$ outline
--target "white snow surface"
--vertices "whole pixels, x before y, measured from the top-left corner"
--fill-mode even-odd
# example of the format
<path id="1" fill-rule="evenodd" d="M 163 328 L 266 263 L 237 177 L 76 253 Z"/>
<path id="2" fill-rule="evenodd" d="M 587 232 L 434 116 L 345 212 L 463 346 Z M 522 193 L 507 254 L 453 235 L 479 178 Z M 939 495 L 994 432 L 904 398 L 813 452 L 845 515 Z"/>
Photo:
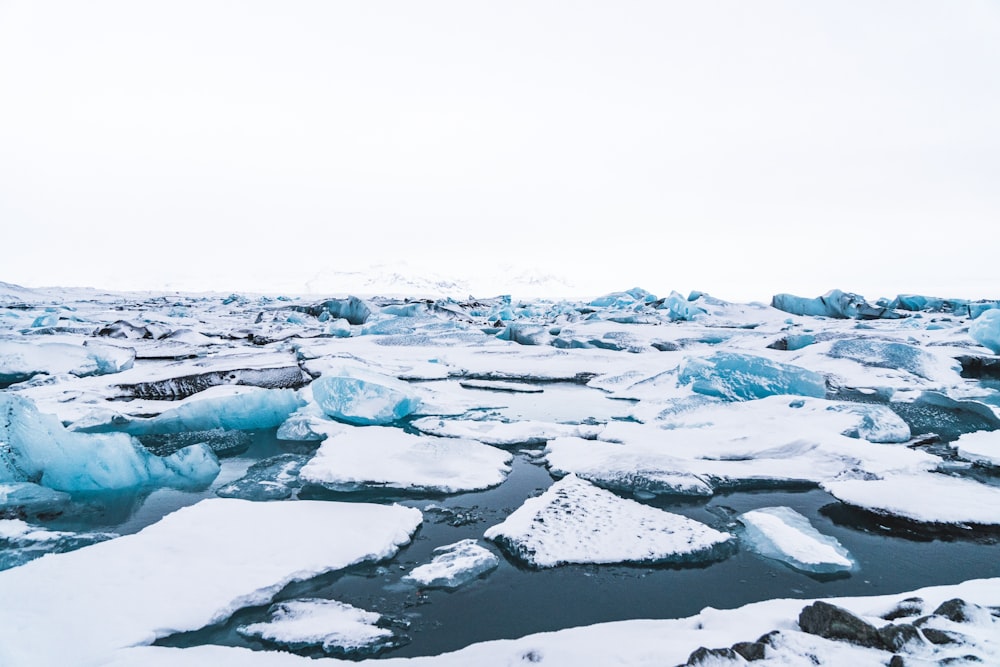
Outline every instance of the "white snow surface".
<path id="1" fill-rule="evenodd" d="M 877 480 L 853 480 L 831 481 L 822 484 L 822 488 L 842 502 L 880 514 L 903 517 L 917 522 L 946 524 L 996 526 L 1000 525 L 1000 487 L 991 486 L 971 480 L 952 477 L 942 474 L 925 474 L 899 475 Z"/>
<path id="2" fill-rule="evenodd" d="M 390 667 L 507 667 L 538 662 L 549 667 L 579 667 L 583 665 L 614 665 L 618 667 L 658 667 L 684 664 L 694 650 L 700 647 L 725 647 L 741 641 L 752 641 L 773 630 L 781 631 L 781 642 L 762 660 L 750 664 L 762 667 L 807 667 L 817 664 L 807 656 L 814 655 L 825 665 L 885 666 L 893 654 L 802 633 L 797 624 L 798 613 L 814 599 L 777 599 L 750 604 L 729 611 L 708 607 L 696 615 L 682 619 L 617 621 L 530 635 L 516 639 L 483 642 L 443 655 L 412 658 L 390 658 L 360 663 Z M 299 667 L 347 663 L 329 660 L 316 661 L 288 654 L 214 646 L 185 649 L 143 647 L 119 651 L 107 665 L 111 667 L 216 667 L 221 664 L 234 667 Z M 879 618 L 907 598 L 918 597 L 924 600 L 923 609 L 932 610 L 945 601 L 956 597 L 984 607 L 1000 605 L 1000 578 L 970 580 L 956 585 L 930 587 L 892 595 L 822 599 L 848 610 L 880 627 L 887 623 Z M 1000 664 L 1000 620 L 983 618 L 959 626 L 966 642 L 939 646 L 926 644 L 904 658 L 906 664 L 928 666 L 969 655 L 979 659 L 968 664 Z M 912 622 L 914 618 L 901 618 L 897 623 Z"/>
<path id="3" fill-rule="evenodd" d="M 951 445 L 957 449 L 959 456 L 974 462 L 989 466 L 1000 467 L 1000 431 L 979 431 L 962 435 Z"/>
<path id="4" fill-rule="evenodd" d="M 553 485 L 540 496 L 528 499 L 503 522 L 488 529 L 484 536 L 499 543 L 524 561 L 535 567 L 551 567 L 572 563 L 626 563 L 706 560 L 721 545 L 733 537 L 694 520 L 619 497 L 573 475 L 569 475 Z"/>
<path id="5" fill-rule="evenodd" d="M 176 632 L 194 630 L 222 620 L 244 606 L 264 603 L 286 584 L 363 561 L 390 558 L 422 522 L 419 510 L 397 506 L 319 502 L 254 503 L 228 499 L 211 499 L 177 511 L 139 532 L 67 553 L 47 556 L 0 574 L 0 665 L 7 667 L 35 667 L 102 664 L 116 649 L 144 644 Z"/>
<path id="6" fill-rule="evenodd" d="M 603 426 L 553 423 L 534 420 L 522 420 L 507 422 L 494 420 L 446 419 L 430 417 L 413 420 L 412 425 L 422 432 L 442 437 L 471 438 L 490 445 L 501 446 L 542 444 L 557 437 L 572 437 L 593 438 L 598 433 L 603 430 Z"/>
<path id="7" fill-rule="evenodd" d="M 372 487 L 412 491 L 427 490 L 446 493 L 455 493 L 488 488 L 502 483 L 510 471 L 511 453 L 472 440 L 413 435 L 396 428 L 377 426 L 351 428 L 326 439 L 316 454 L 300 471 L 300 480 L 340 491 L 351 491 Z"/>
<path id="8" fill-rule="evenodd" d="M 240 626 L 237 631 L 244 636 L 260 638 L 274 643 L 292 647 L 321 646 L 327 650 L 334 647 L 347 651 L 355 650 L 373 645 L 392 636 L 392 631 L 376 625 L 382 615 L 334 600 L 308 598 L 278 602 L 269 611 L 270 617 L 269 621 Z"/>

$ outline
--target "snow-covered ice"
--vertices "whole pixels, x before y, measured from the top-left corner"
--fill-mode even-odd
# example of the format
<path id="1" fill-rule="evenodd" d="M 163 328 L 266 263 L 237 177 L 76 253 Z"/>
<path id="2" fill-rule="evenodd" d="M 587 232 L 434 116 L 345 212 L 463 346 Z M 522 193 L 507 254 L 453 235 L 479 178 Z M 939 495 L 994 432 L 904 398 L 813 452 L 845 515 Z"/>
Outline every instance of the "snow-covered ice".
<path id="1" fill-rule="evenodd" d="M 1000 467 L 1000 431 L 980 431 L 964 434 L 951 444 L 956 448 L 959 456 L 979 464 L 995 467 Z"/>
<path id="2" fill-rule="evenodd" d="M 467 539 L 455 543 L 436 548 L 431 562 L 414 568 L 402 579 L 425 588 L 456 588 L 496 568 L 499 564 L 498 557 L 472 539 Z"/>
<path id="3" fill-rule="evenodd" d="M 421 523 L 420 511 L 405 507 L 304 501 L 262 504 L 230 499 L 213 499 L 180 510 L 139 532 L 70 552 L 39 559 L 0 574 L 0 665 L 36 667 L 101 664 L 117 649 L 149 643 L 159 637 L 221 621 L 242 607 L 265 603 L 286 584 L 363 561 L 391 557 Z"/>
<path id="4" fill-rule="evenodd" d="M 969 326 L 969 335 L 978 343 L 989 349 L 995 354 L 1000 354 L 1000 310 L 996 309 L 992 309 L 985 312 L 973 321 Z"/>
<path id="5" fill-rule="evenodd" d="M 336 600 L 318 599 L 298 599 L 276 603 L 269 608 L 269 621 L 240 626 L 237 631 L 244 636 L 261 639 L 271 643 L 295 649 L 318 646 L 328 653 L 361 656 L 373 654 L 398 644 L 393 630 L 377 625 L 383 619 L 378 613 L 370 612 Z"/>
<path id="6" fill-rule="evenodd" d="M 569 475 L 555 484 L 539 497 L 529 499 L 503 522 L 486 530 L 485 537 L 496 542 L 513 555 L 534 567 L 550 567 L 573 563 L 651 563 L 664 562 L 681 563 L 702 562 L 724 555 L 732 536 L 685 517 L 660 510 L 617 496 L 573 475 Z"/>
<path id="7" fill-rule="evenodd" d="M 743 543 L 753 551 L 763 556 L 781 561 L 797 569 L 814 574 L 826 574 L 849 571 L 857 566 L 848 551 L 835 538 L 821 534 L 813 527 L 807 518 L 789 507 L 767 507 L 743 513 L 738 517 L 744 528 Z"/>
<path id="8" fill-rule="evenodd" d="M 455 493 L 483 489 L 501 484 L 510 470 L 511 455 L 507 452 L 473 440 L 414 435 L 395 428 L 379 426 L 353 427 L 324 441 L 316 455 L 299 471 L 302 482 L 319 485 L 335 491 L 355 491 L 365 489 L 391 489 L 408 492 L 427 491 L 439 493 Z"/>

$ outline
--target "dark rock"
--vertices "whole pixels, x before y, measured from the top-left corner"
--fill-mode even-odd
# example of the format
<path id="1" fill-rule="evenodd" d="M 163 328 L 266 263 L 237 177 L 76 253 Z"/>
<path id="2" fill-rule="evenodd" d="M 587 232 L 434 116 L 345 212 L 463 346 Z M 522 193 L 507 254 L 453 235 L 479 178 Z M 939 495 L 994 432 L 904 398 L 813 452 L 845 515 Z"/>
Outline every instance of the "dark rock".
<path id="1" fill-rule="evenodd" d="M 922 639 L 920 633 L 916 627 L 911 624 L 905 623 L 896 625 L 891 624 L 879 629 L 879 635 L 883 643 L 887 649 L 895 651 L 900 650 L 912 642 L 922 643 Z"/>
<path id="2" fill-rule="evenodd" d="M 962 366 L 961 376 L 965 378 L 978 379 L 1000 379 L 1000 357 L 977 356 L 969 355 L 963 355 L 955 358 Z"/>
<path id="3" fill-rule="evenodd" d="M 704 647 L 700 647 L 691 653 L 685 665 L 689 667 L 694 667 L 704 665 L 716 664 L 720 659 L 734 661 L 738 660 L 740 656 L 732 648 L 723 648 L 709 649 Z"/>
<path id="4" fill-rule="evenodd" d="M 825 602 L 818 601 L 802 609 L 798 621 L 801 629 L 805 632 L 834 640 L 842 640 L 863 646 L 875 648 L 883 648 L 884 644 L 877 629 L 872 625 L 847 610 Z"/>
<path id="5" fill-rule="evenodd" d="M 681 349 L 680 345 L 674 342 L 670 341 L 657 341 L 652 343 L 652 347 L 653 347 L 659 351 L 677 351 Z"/>
<path id="6" fill-rule="evenodd" d="M 759 641 L 755 642 L 740 642 L 733 645 L 731 649 L 748 661 L 755 661 L 765 659 L 766 645 Z"/>
<path id="7" fill-rule="evenodd" d="M 893 655 L 888 664 L 888 667 L 905 667 L 905 663 L 903 659 L 900 655 Z"/>
<path id="8" fill-rule="evenodd" d="M 882 616 L 883 620 L 895 620 L 899 618 L 903 618 L 917 615 L 923 612 L 924 600 L 918 597 L 911 597 L 900 601 L 892 610 Z"/>
<path id="9" fill-rule="evenodd" d="M 755 643 L 759 643 L 767 646 L 776 647 L 778 638 L 781 636 L 781 631 L 775 630 L 760 636 Z"/>
<path id="10" fill-rule="evenodd" d="M 969 612 L 975 607 L 959 598 L 955 598 L 943 602 L 932 614 L 941 616 L 957 623 L 963 623 L 971 621 L 973 617 Z"/>
<path id="11" fill-rule="evenodd" d="M 960 634 L 932 628 L 922 628 L 921 631 L 925 638 L 930 642 L 937 645 L 955 644 L 962 643 L 964 638 Z"/>

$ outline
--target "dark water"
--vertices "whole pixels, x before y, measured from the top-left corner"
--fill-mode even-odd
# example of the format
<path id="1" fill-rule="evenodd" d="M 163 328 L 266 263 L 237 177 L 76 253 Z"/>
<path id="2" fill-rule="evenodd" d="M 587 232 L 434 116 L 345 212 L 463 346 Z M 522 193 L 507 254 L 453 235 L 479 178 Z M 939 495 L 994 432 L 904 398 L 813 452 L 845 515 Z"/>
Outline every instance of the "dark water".
<path id="1" fill-rule="evenodd" d="M 732 608 L 754 601 L 780 597 L 805 598 L 847 595 L 873 595 L 901 592 L 933 584 L 953 584 L 972 578 L 1000 576 L 1000 535 L 940 535 L 888 526 L 866 513 L 847 511 L 829 495 L 818 489 L 736 492 L 697 502 L 661 498 L 643 502 L 723 528 L 731 527 L 731 515 L 762 507 L 784 505 L 803 513 L 821 533 L 836 537 L 861 564 L 857 571 L 839 576 L 810 576 L 742 549 L 724 561 L 689 567 L 569 566 L 543 570 L 528 569 L 507 558 L 495 545 L 480 539 L 485 529 L 503 520 L 528 497 L 538 494 L 554 481 L 545 470 L 521 452 L 507 481 L 496 489 L 441 498 L 409 499 L 401 502 L 424 510 L 425 520 L 411 544 L 390 561 L 358 567 L 288 586 L 275 600 L 303 597 L 332 598 L 381 613 L 406 624 L 410 643 L 383 655 L 400 656 L 428 655 L 458 649 L 470 643 L 615 620 L 646 618 L 677 618 L 695 614 L 705 607 Z M 430 560 L 433 548 L 472 537 L 501 556 L 501 565 L 491 573 L 454 591 L 417 589 L 399 581 L 412 568 Z M 266 648 L 235 633 L 238 625 L 265 620 L 267 606 L 243 610 L 224 624 L 159 640 L 158 645 L 183 646 L 211 643 Z"/>

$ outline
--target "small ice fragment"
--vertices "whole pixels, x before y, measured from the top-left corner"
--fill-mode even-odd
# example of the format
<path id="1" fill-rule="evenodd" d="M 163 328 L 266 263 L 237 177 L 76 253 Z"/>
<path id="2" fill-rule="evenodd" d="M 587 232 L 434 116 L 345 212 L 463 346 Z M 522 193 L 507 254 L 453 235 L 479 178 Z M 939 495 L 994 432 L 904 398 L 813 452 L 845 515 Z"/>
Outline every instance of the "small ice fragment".
<path id="1" fill-rule="evenodd" d="M 389 424 L 404 418 L 416 410 L 420 403 L 418 396 L 407 384 L 395 378 L 366 371 L 362 369 L 345 367 L 325 374 L 311 384 L 315 401 L 325 414 L 335 419 L 357 425 Z"/>
<path id="2" fill-rule="evenodd" d="M 499 566 L 499 559 L 490 551 L 478 545 L 475 539 L 466 539 L 456 543 L 436 548 L 431 562 L 413 569 L 403 580 L 429 588 L 456 588 Z"/>
<path id="3" fill-rule="evenodd" d="M 745 527 L 744 537 L 745 543 L 751 550 L 763 556 L 781 561 L 798 570 L 816 574 L 828 574 L 847 571 L 856 568 L 856 563 L 845 548 L 835 538 L 820 534 L 803 515 L 788 507 L 768 507 L 744 513 L 738 517 Z"/>

